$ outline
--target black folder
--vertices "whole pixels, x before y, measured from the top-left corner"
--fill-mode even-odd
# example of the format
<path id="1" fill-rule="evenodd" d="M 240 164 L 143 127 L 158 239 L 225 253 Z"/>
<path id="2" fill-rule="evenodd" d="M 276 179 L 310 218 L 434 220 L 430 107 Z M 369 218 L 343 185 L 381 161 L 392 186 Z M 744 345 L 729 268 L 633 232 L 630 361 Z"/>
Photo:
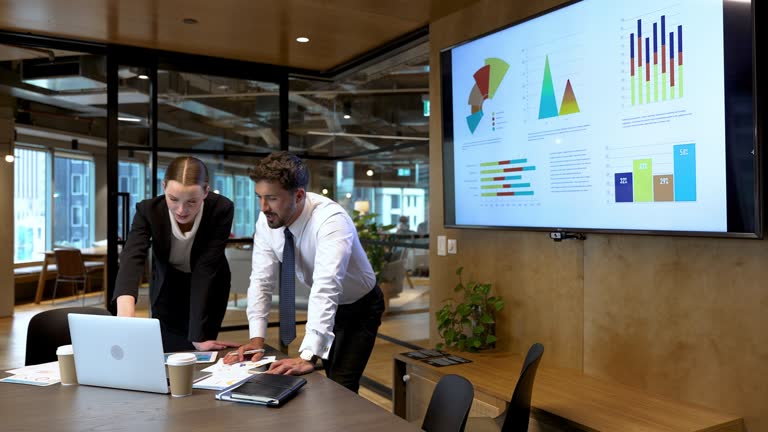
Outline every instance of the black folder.
<path id="1" fill-rule="evenodd" d="M 253 376 L 246 380 L 227 388 L 216 394 L 216 399 L 239 402 L 257 404 L 275 407 L 280 406 L 295 395 L 301 387 L 305 385 L 307 381 L 302 377 L 286 375 L 277 375 L 262 373 Z"/>

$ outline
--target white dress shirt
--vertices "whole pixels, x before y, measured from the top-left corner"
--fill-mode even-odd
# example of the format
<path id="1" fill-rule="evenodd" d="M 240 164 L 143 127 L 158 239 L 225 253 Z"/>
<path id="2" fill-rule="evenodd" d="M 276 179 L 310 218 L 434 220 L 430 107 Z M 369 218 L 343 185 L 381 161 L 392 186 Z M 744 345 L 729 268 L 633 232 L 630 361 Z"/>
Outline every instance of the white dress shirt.
<path id="1" fill-rule="evenodd" d="M 326 359 L 334 339 L 333 327 L 338 306 L 353 303 L 368 293 L 375 285 L 375 275 L 360 242 L 353 222 L 342 206 L 325 197 L 308 191 L 300 217 L 289 226 L 295 242 L 295 268 L 296 278 L 311 288 L 308 305 L 308 313 L 305 336 L 300 346 L 299 352 L 307 349 L 320 358 Z M 268 226 L 266 218 L 262 212 L 256 224 L 247 310 L 250 337 L 265 337 L 272 294 L 279 285 L 279 270 L 285 238 L 284 227 L 273 229 Z"/>
<path id="2" fill-rule="evenodd" d="M 203 212 L 204 202 L 203 202 L 198 213 L 195 218 L 193 226 L 189 232 L 182 233 L 172 211 L 169 208 L 169 214 L 172 232 L 169 259 L 169 263 L 178 270 L 185 273 L 191 273 L 191 268 L 190 261 L 191 249 L 202 218 Z"/>

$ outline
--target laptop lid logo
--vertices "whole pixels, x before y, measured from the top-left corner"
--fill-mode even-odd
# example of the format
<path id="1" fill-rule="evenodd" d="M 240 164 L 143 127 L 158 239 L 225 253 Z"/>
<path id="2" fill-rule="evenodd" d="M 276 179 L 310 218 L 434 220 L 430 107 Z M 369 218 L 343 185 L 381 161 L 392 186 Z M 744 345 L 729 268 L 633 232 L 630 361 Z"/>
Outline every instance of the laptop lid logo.
<path id="1" fill-rule="evenodd" d="M 111 347 L 111 353 L 112 357 L 116 360 L 122 360 L 124 356 L 124 352 L 122 348 L 118 345 L 115 345 Z"/>

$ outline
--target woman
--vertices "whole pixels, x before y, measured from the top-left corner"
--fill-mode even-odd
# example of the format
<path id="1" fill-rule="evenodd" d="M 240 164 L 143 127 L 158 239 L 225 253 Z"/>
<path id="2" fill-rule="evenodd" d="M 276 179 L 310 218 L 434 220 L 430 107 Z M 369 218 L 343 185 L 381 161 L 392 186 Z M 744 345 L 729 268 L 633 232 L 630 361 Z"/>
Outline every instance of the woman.
<path id="1" fill-rule="evenodd" d="M 193 157 L 180 157 L 173 160 L 168 167 L 162 184 L 165 195 L 145 200 L 137 204 L 132 227 L 122 251 L 114 296 L 117 303 L 118 316 L 134 317 L 135 305 L 150 246 L 153 254 L 153 273 L 150 294 L 150 309 L 153 317 L 160 320 L 164 350 L 168 352 L 194 349 L 201 351 L 216 350 L 239 345 L 216 340 L 226 309 L 230 287 L 230 270 L 224 252 L 233 219 L 234 206 L 230 199 L 215 193 L 209 193 L 209 178 L 207 169 L 203 162 Z"/>

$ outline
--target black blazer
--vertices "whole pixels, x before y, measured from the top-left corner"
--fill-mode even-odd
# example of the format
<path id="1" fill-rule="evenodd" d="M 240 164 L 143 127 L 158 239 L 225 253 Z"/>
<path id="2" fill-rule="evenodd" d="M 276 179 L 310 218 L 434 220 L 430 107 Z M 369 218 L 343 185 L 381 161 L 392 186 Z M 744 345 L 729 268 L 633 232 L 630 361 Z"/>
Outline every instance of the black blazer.
<path id="1" fill-rule="evenodd" d="M 212 192 L 205 198 L 202 218 L 192 246 L 190 260 L 191 273 L 189 312 L 189 327 L 188 340 L 194 342 L 216 339 L 225 312 L 230 290 L 231 274 L 224 252 L 233 221 L 234 205 L 228 198 Z M 150 301 L 155 315 L 158 296 L 166 281 L 166 276 L 172 267 L 169 260 L 172 231 L 168 208 L 164 195 L 138 202 L 130 233 L 122 250 L 113 301 L 123 294 L 138 298 L 138 288 L 144 271 L 148 248 L 152 245 L 153 261 L 153 273 L 150 294 Z M 162 315 L 169 315 L 174 311 L 162 311 Z"/>

